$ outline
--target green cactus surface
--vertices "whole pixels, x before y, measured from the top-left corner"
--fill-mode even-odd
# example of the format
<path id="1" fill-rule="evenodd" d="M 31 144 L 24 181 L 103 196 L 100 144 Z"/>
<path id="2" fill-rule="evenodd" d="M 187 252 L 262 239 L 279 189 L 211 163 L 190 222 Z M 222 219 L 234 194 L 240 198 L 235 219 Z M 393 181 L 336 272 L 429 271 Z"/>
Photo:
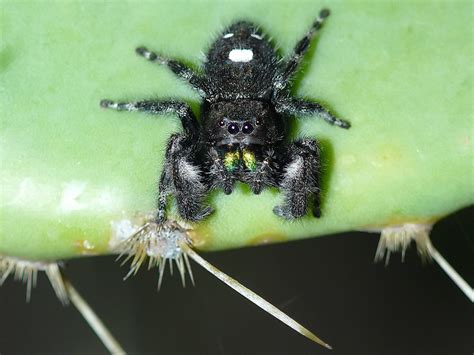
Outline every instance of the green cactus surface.
<path id="1" fill-rule="evenodd" d="M 54 260 L 78 256 L 110 253 L 110 240 L 120 222 L 136 223 L 154 211 L 158 177 L 162 166 L 166 141 L 172 133 L 181 130 L 178 118 L 104 110 L 99 107 L 100 99 L 131 100 L 173 97 L 190 103 L 195 113 L 199 112 L 199 96 L 168 70 L 137 56 L 133 50 L 140 45 L 199 66 L 209 45 L 225 26 L 238 19 L 248 19 L 260 25 L 278 44 L 283 55 L 287 55 L 309 27 L 321 8 L 329 7 L 332 12 L 318 38 L 314 40 L 294 86 L 294 94 L 320 102 L 353 125 L 350 130 L 339 129 L 315 117 L 293 120 L 292 135 L 318 138 L 322 148 L 323 178 L 322 215 L 320 219 L 308 216 L 293 222 L 284 221 L 272 214 L 272 208 L 281 202 L 282 196 L 275 188 L 254 196 L 246 185 L 237 185 L 234 193 L 228 196 L 219 191 L 211 192 L 208 203 L 216 210 L 208 219 L 193 225 L 192 237 L 198 250 L 215 250 L 291 240 L 352 230 L 373 230 L 404 223 L 429 223 L 474 202 L 473 175 L 473 6 L 471 1 L 434 2 L 422 1 L 282 1 L 274 2 L 260 1 L 215 1 L 101 2 L 34 2 L 2 1 L 0 16 L 0 120 L 1 187 L 0 204 L 0 254 L 35 260 Z"/>

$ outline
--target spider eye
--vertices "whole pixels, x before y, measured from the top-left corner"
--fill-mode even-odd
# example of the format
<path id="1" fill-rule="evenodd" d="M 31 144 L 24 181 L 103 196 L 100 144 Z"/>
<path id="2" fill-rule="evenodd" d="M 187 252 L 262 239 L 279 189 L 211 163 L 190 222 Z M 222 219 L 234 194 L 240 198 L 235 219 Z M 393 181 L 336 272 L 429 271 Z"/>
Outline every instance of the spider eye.
<path id="1" fill-rule="evenodd" d="M 260 118 L 257 118 L 255 122 L 257 124 L 255 125 L 260 125 L 262 122 Z"/>
<path id="2" fill-rule="evenodd" d="M 252 133 L 254 129 L 253 127 L 250 123 L 246 122 L 243 126 L 242 131 L 244 134 L 248 134 Z"/>
<path id="3" fill-rule="evenodd" d="M 225 125 L 225 124 L 224 120 L 220 120 L 219 123 L 219 124 L 221 127 Z"/>
<path id="4" fill-rule="evenodd" d="M 231 123 L 228 127 L 228 132 L 234 135 L 235 133 L 236 135 L 239 131 L 239 128 L 235 123 Z"/>

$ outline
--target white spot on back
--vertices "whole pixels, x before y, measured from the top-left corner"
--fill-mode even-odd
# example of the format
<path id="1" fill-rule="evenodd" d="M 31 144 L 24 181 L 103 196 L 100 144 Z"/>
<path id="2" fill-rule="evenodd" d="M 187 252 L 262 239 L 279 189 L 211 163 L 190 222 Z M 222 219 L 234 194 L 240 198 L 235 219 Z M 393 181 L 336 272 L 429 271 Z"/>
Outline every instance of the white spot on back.
<path id="1" fill-rule="evenodd" d="M 228 33 L 224 35 L 223 38 L 226 39 L 230 38 L 234 36 L 234 33 Z"/>
<path id="2" fill-rule="evenodd" d="M 234 49 L 229 52 L 229 56 L 228 57 L 231 61 L 236 62 L 248 62 L 252 60 L 253 58 L 253 51 L 250 49 Z"/>
<path id="3" fill-rule="evenodd" d="M 251 37 L 255 38 L 259 40 L 262 40 L 263 38 L 263 37 L 255 33 L 253 33 L 252 32 Z"/>

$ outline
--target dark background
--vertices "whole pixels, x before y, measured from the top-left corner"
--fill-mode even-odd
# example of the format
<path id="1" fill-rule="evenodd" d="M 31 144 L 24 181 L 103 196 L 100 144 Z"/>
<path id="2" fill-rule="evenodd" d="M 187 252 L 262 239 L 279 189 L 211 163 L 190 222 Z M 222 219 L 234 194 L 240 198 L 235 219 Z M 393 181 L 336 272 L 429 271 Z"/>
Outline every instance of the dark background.
<path id="1" fill-rule="evenodd" d="M 156 292 L 157 272 L 141 270 L 137 276 L 123 282 L 127 269 L 114 262 L 114 257 L 101 257 L 73 260 L 67 264 L 66 273 L 130 354 L 419 354 L 472 354 L 474 350 L 474 318 L 473 305 L 435 263 L 422 265 L 413 246 L 408 252 L 405 262 L 401 263 L 399 255 L 392 256 L 390 266 L 372 263 L 378 240 L 375 234 L 347 233 L 329 237 L 317 238 L 284 244 L 205 254 L 206 259 L 272 302 L 332 345 L 335 350 L 331 352 L 307 340 L 244 299 L 196 264 L 192 267 L 198 285 L 182 289 L 179 277 L 166 275 L 161 292 Z M 9 279 L 0 290 L 0 351 L 2 355 L 25 354 L 104 354 L 108 353 L 73 306 L 63 307 L 56 298 L 45 276 L 41 274 L 30 304 L 25 303 L 25 286 Z M 438 223 L 432 231 L 433 244 L 470 284 L 474 286 L 474 207 L 463 210 Z"/>

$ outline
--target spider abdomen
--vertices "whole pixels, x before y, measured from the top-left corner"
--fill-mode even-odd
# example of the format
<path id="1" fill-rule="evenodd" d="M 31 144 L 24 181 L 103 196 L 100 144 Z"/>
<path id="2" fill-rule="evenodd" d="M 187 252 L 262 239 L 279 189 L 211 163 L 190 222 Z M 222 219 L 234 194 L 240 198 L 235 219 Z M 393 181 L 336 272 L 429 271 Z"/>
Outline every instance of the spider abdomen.
<path id="1" fill-rule="evenodd" d="M 256 26 L 248 22 L 241 21 L 235 23 L 227 28 L 212 45 L 208 53 L 208 60 L 205 66 L 205 73 L 214 92 L 217 100 L 232 98 L 260 98 L 269 97 L 277 65 L 277 58 L 273 48 Z"/>

